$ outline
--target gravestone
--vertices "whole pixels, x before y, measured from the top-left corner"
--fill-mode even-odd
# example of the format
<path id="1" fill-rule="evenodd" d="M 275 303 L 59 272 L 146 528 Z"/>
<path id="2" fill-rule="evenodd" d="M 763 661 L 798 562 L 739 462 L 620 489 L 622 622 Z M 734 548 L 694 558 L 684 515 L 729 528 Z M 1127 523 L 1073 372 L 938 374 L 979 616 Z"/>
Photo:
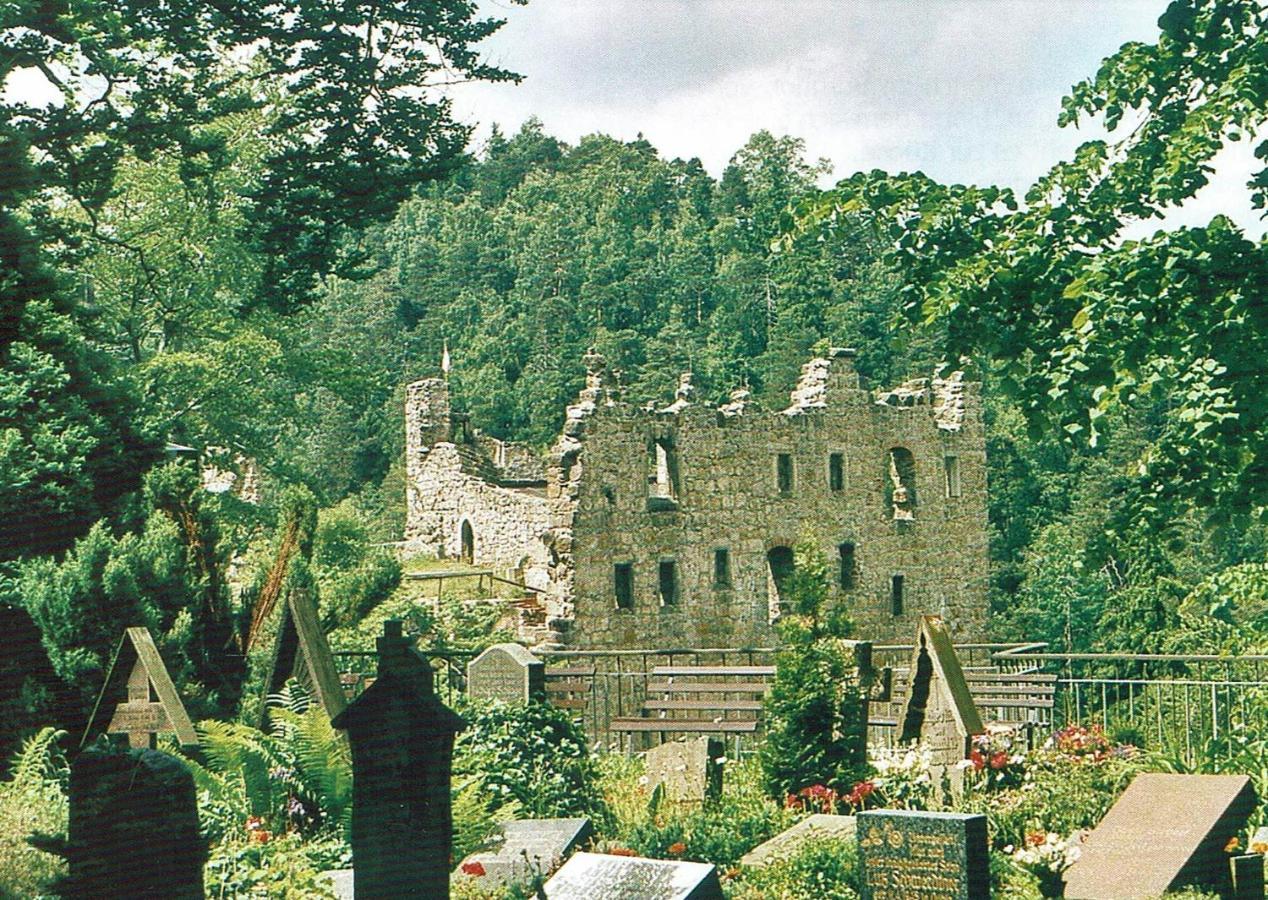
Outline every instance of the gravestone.
<path id="1" fill-rule="evenodd" d="M 181 760 L 156 750 L 91 747 L 77 757 L 70 770 L 68 832 L 65 839 L 43 837 L 31 840 L 35 846 L 64 857 L 68 873 L 55 887 L 56 895 L 68 898 L 126 897 L 183 900 L 203 900 L 203 868 L 208 855 L 207 842 L 200 836 L 196 797 L 192 775 Z"/>
<path id="2" fill-rule="evenodd" d="M 864 900 L 989 900 L 990 875 L 986 817 L 982 815 L 891 810 L 870 810 L 857 814 L 860 893 Z"/>
<path id="3" fill-rule="evenodd" d="M 578 847 L 589 841 L 593 834 L 593 826 L 588 818 L 528 819 L 500 823 L 501 843 L 496 848 L 471 854 L 458 867 L 454 875 L 472 877 L 487 888 L 526 881 L 534 876 L 550 874 Z M 472 875 L 471 869 L 478 866 L 483 875 Z"/>
<path id="4" fill-rule="evenodd" d="M 1180 775 L 1148 773 L 1137 776 L 1085 841 L 1080 857 L 1066 873 L 1066 897 L 1072 900 L 1111 900 L 1159 895 L 1174 888 L 1195 884 L 1227 894 L 1231 890 L 1229 856 L 1223 848 L 1243 829 L 1257 802 L 1250 778 L 1238 775 Z"/>
<path id="5" fill-rule="evenodd" d="M 297 679 L 332 720 L 342 712 L 348 702 L 325 634 L 321 627 L 316 603 L 308 591 L 296 588 L 288 590 L 276 641 L 270 674 L 265 683 L 265 701 L 270 694 L 279 693 L 289 678 Z M 261 705 L 262 725 L 266 725 L 268 705 L 266 701 Z"/>
<path id="6" fill-rule="evenodd" d="M 174 735 L 182 746 L 198 747 L 198 739 L 191 721 L 148 629 L 144 627 L 127 628 L 108 670 L 98 703 L 85 730 L 80 746 L 84 746 L 92 733 L 103 725 L 106 733 L 127 735 L 129 746 L 140 749 L 154 747 L 156 736 L 163 733 Z M 124 693 L 126 683 L 126 701 L 118 702 L 117 698 Z"/>
<path id="7" fill-rule="evenodd" d="M 754 848 L 740 859 L 741 866 L 758 867 L 791 858 L 809 841 L 824 838 L 853 842 L 856 836 L 856 816 L 814 814 Z"/>
<path id="8" fill-rule="evenodd" d="M 466 724 L 435 697 L 431 665 L 404 637 L 400 620 L 388 620 L 378 641 L 378 672 L 374 683 L 332 720 L 334 727 L 346 730 L 352 753 L 353 773 L 352 838 L 354 891 L 357 897 L 435 898 L 448 896 L 452 843 L 451 774 L 453 738 Z"/>
<path id="9" fill-rule="evenodd" d="M 944 774 L 956 778 L 963 772 L 957 765 L 969 756 L 973 737 L 985 733 L 985 728 L 971 695 L 947 627 L 939 616 L 921 616 L 910 668 L 907 698 L 901 722 L 900 740 L 904 742 L 916 740 L 931 753 L 930 770 L 935 786 L 941 786 Z M 952 782 L 953 790 L 959 786 Z"/>
<path id="10" fill-rule="evenodd" d="M 545 699 L 545 670 L 544 663 L 521 645 L 513 643 L 503 643 L 489 647 L 469 663 L 467 668 L 468 696 L 477 699 L 498 700 L 513 704 Z"/>
<path id="11" fill-rule="evenodd" d="M 354 889 L 354 871 L 349 869 L 327 871 L 322 873 L 322 879 L 338 900 L 355 900 Z"/>
<path id="12" fill-rule="evenodd" d="M 574 855 L 543 888 L 548 900 L 723 900 L 721 885 L 715 867 L 705 863 L 667 861 L 581 852 Z"/>
<path id="13" fill-rule="evenodd" d="M 1233 856 L 1230 861 L 1232 881 L 1232 900 L 1265 900 L 1264 867 L 1264 855 L 1257 853 Z"/>
<path id="14" fill-rule="evenodd" d="M 719 739 L 703 736 L 696 739 L 666 742 L 647 751 L 645 759 L 648 791 L 652 791 L 659 785 L 662 789 L 666 800 L 677 803 L 699 803 L 719 797 L 722 789 L 723 769 L 723 744 Z"/>

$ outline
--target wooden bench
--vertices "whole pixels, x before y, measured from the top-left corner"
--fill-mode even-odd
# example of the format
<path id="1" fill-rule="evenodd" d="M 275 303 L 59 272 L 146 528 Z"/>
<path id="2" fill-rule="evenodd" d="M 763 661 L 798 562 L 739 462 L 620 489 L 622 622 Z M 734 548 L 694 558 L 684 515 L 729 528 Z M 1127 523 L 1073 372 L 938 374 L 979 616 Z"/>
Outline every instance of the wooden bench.
<path id="1" fill-rule="evenodd" d="M 662 666 L 653 668 L 646 686 L 646 696 L 638 716 L 613 718 L 610 723 L 611 730 L 618 733 L 707 734 L 739 734 L 754 733 L 759 729 L 762 699 L 769 690 L 775 670 L 774 666 Z"/>
<path id="2" fill-rule="evenodd" d="M 964 677 L 975 704 L 983 714 L 984 723 L 989 727 L 1025 727 L 1044 723 L 1054 705 L 1057 675 L 1033 672 L 1009 673 L 973 668 L 964 670 Z M 899 723 L 897 716 L 869 716 L 869 725 L 880 727 L 897 727 Z M 1031 711 L 1031 715 L 1019 720 L 1007 719 L 1004 711 L 1011 709 Z M 905 672 L 901 677 L 905 692 L 907 679 Z M 905 701 L 895 698 L 894 703 L 901 706 Z M 985 714 L 989 710 L 995 712 L 993 716 Z"/>
<path id="3" fill-rule="evenodd" d="M 577 711 L 584 711 L 589 703 L 593 690 L 595 671 L 595 666 L 576 666 L 574 667 L 548 667 L 545 671 L 545 684 L 547 699 L 550 704 L 558 708 Z"/>

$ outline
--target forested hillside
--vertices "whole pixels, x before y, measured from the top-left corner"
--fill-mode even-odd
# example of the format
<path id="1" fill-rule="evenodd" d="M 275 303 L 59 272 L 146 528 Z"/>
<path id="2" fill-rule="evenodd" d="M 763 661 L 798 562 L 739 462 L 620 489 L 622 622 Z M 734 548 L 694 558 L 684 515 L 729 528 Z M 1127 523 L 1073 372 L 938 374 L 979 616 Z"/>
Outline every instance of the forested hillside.
<path id="1" fill-rule="evenodd" d="M 218 644 L 247 635 L 287 522 L 306 557 L 318 546 L 355 547 L 314 565 L 328 620 L 354 619 L 390 591 L 390 566 L 365 545 L 399 537 L 403 498 L 402 386 L 437 371 L 447 346 L 455 399 L 486 432 L 546 447 L 582 382 L 584 349 L 595 345 L 623 375 L 631 397 L 668 400 L 678 373 L 691 369 L 706 401 L 746 384 L 767 407 L 782 407 L 802 361 L 828 343 L 858 347 L 860 371 L 876 386 L 954 364 L 984 382 L 988 413 L 995 626 L 999 635 L 1078 649 L 1241 649 L 1268 645 L 1263 509 L 1268 496 L 1264 354 L 1268 331 L 1268 251 L 1224 220 L 1124 244 L 1124 224 L 1158 214 L 1200 189 L 1212 154 L 1264 125 L 1263 31 L 1252 7 L 1182 2 L 1160 22 L 1158 45 L 1128 45 L 1066 99 L 1064 122 L 1100 116 L 1113 131 L 1128 110 L 1137 118 L 1120 143 L 1090 142 L 1039 180 L 1027 195 L 878 172 L 848 176 L 833 192 L 815 190 L 825 171 L 794 138 L 757 131 L 716 178 L 696 160 L 667 160 L 649 143 L 594 135 L 568 146 L 534 121 L 473 148 L 441 98 L 413 101 L 410 91 L 446 65 L 485 81 L 515 77 L 479 63 L 469 47 L 498 27 L 456 2 L 447 21 L 420 25 L 404 2 L 390 5 L 423 44 L 441 32 L 446 58 L 408 57 L 389 73 L 400 106 L 366 104 L 360 25 L 303 1 L 233 22 L 129 3 L 110 42 L 95 40 L 91 18 L 5 27 L 17 60 L 83 58 L 131 88 L 93 101 L 90 75 L 60 86 L 66 105 L 43 110 L 5 101 L 9 128 L 0 144 L 0 248 L 7 277 L 0 283 L 0 613 L 26 641 L 0 671 L 0 726 L 49 705 L 59 680 L 89 695 L 118 628 L 142 616 L 168 641 L 210 707 L 233 704 L 243 672 L 217 670 Z M 159 466 L 167 443 L 254 459 L 263 473 L 260 509 L 200 495 L 185 476 Z M 308 43 L 302 25 L 345 35 L 311 56 L 282 52 Z M 209 52 L 251 46 L 270 28 L 277 57 Z M 222 576 L 233 559 L 246 591 L 233 595 Z M 133 45 L 154 49 L 148 67 L 131 55 Z M 1262 206 L 1265 173 L 1248 188 Z"/>

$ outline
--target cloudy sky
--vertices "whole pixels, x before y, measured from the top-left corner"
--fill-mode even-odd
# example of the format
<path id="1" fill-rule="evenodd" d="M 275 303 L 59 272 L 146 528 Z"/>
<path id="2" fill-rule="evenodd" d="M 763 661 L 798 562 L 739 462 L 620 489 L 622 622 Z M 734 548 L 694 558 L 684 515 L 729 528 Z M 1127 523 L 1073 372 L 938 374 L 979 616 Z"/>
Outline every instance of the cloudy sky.
<path id="1" fill-rule="evenodd" d="M 484 12 L 508 19 L 504 29 L 484 44 L 489 59 L 526 76 L 522 85 L 461 85 L 453 94 L 462 117 L 511 132 L 528 116 L 540 117 L 549 132 L 571 142 L 596 131 L 631 140 L 640 132 L 666 156 L 697 157 L 716 175 L 751 133 L 763 129 L 804 138 L 810 158 L 826 157 L 835 165 L 835 179 L 860 169 L 921 170 L 940 180 L 1025 186 L 1097 130 L 1057 128 L 1060 99 L 1072 84 L 1094 73 L 1100 60 L 1129 40 L 1153 41 L 1165 0 L 533 0 L 525 8 L 503 0 L 485 0 Z M 1167 224 L 1206 223 L 1217 211 L 1230 215 L 1257 235 L 1265 228 L 1249 207 L 1243 183 L 1253 161 L 1246 141 L 1220 157 L 1216 181 Z"/>

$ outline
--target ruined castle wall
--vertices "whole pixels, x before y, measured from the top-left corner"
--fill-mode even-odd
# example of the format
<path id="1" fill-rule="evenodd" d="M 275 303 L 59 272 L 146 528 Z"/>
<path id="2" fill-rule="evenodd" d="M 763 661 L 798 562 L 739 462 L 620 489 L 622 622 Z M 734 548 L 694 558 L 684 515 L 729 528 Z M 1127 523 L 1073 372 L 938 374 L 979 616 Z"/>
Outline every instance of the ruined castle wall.
<path id="1" fill-rule="evenodd" d="M 524 577 L 529 586 L 545 589 L 549 559 L 547 547 L 543 539 L 549 527 L 549 512 L 544 493 L 541 489 L 500 487 L 469 471 L 470 463 L 463 459 L 464 448 L 447 442 L 431 446 L 417 463 L 408 489 L 407 545 L 417 550 L 429 550 L 444 558 L 463 559 L 463 524 L 471 528 L 473 564 L 494 570 L 503 576 Z"/>
<path id="2" fill-rule="evenodd" d="M 839 544 L 854 544 L 854 584 L 846 593 L 859 636 L 876 640 L 909 639 L 918 614 L 937 613 L 946 617 L 959 637 L 981 637 L 985 624 L 987 557 L 984 436 L 973 386 L 960 388 L 957 430 L 936 427 L 940 411 L 929 399 L 911 406 L 884 406 L 869 393 L 840 380 L 794 415 L 752 411 L 729 418 L 708 407 L 690 405 L 673 413 L 599 405 L 587 421 L 571 543 L 572 591 L 575 620 L 568 644 L 578 647 L 714 646 L 765 645 L 772 643 L 770 550 L 809 538 L 825 553 L 834 576 L 838 571 Z M 677 457 L 677 509 L 648 510 L 648 445 L 658 438 L 673 444 Z M 905 447 L 914 457 L 916 482 L 912 521 L 895 522 L 888 450 Z M 633 566 L 633 608 L 617 609 L 613 567 L 620 562 Z M 661 604 L 660 564 L 672 560 L 678 585 L 674 605 Z M 946 498 L 945 456 L 958 457 L 960 497 Z M 785 496 L 778 488 L 779 453 L 791 456 L 794 482 Z M 715 550 L 727 550 L 731 584 L 715 585 Z M 829 456 L 843 453 L 843 489 L 831 491 Z M 903 612 L 894 615 L 892 591 L 895 574 L 903 578 Z"/>

